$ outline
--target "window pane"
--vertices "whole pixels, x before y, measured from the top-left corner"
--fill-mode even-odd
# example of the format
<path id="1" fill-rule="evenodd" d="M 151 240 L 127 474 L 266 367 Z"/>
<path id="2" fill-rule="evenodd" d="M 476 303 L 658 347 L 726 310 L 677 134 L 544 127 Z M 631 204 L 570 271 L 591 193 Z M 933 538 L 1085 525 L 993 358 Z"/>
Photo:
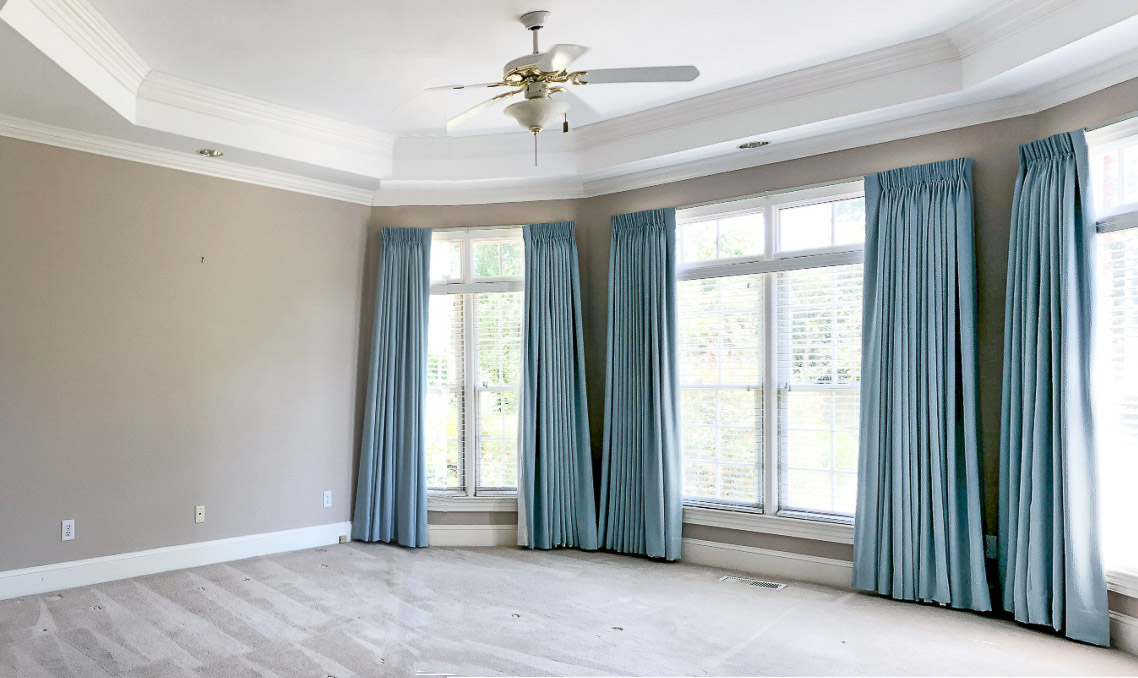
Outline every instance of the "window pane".
<path id="1" fill-rule="evenodd" d="M 762 349 L 763 279 L 760 274 L 684 281 L 678 284 L 678 330 L 684 495 L 690 498 L 760 505 L 762 496 Z"/>
<path id="2" fill-rule="evenodd" d="M 718 221 L 719 230 L 718 235 L 719 251 L 718 258 L 726 258 L 757 255 L 762 254 L 764 249 L 764 217 L 762 213 L 755 213 L 746 215 L 722 219 Z"/>
<path id="3" fill-rule="evenodd" d="M 480 420 L 479 443 L 480 455 L 478 469 L 479 489 L 512 489 L 516 487 L 517 479 L 516 455 L 519 395 L 518 391 L 479 391 L 479 412 Z"/>
<path id="4" fill-rule="evenodd" d="M 461 489 L 463 485 L 461 417 L 461 392 L 433 390 L 428 390 L 426 397 L 426 458 L 428 487 L 434 489 Z"/>
<path id="5" fill-rule="evenodd" d="M 1123 202 L 1127 203 L 1138 202 L 1138 144 L 1134 144 L 1126 147 L 1123 151 Z"/>
<path id="6" fill-rule="evenodd" d="M 859 408 L 862 282 L 861 266 L 852 265 L 788 271 L 778 274 L 778 363 L 780 388 L 778 393 L 780 469 L 780 509 L 784 510 L 852 516 L 855 509 Z"/>
<path id="7" fill-rule="evenodd" d="M 474 277 L 491 277 L 501 275 L 500 244 L 496 242 L 473 242 Z"/>
<path id="8" fill-rule="evenodd" d="M 699 222 L 678 224 L 678 240 L 681 263 L 687 263 L 744 257 L 758 256 L 764 254 L 765 230 L 765 218 L 762 212 Z"/>
<path id="9" fill-rule="evenodd" d="M 524 268 L 524 257 L 523 244 L 520 242 L 510 242 L 502 244 L 502 275 L 507 276 L 522 276 Z"/>
<path id="10" fill-rule="evenodd" d="M 523 292 L 483 293 L 473 295 L 475 316 L 475 350 L 476 386 L 478 390 L 479 425 L 478 442 L 479 455 L 477 488 L 489 490 L 515 489 L 517 480 L 517 453 L 518 397 L 521 378 L 521 350 L 522 344 Z"/>
<path id="11" fill-rule="evenodd" d="M 716 222 L 714 220 L 703 222 L 682 224 L 678 227 L 680 262 L 690 262 L 712 260 L 717 257 L 717 231 Z"/>
<path id="12" fill-rule="evenodd" d="M 833 210 L 832 203 L 823 203 L 779 210 L 779 220 L 778 239 L 780 252 L 825 248 L 833 245 Z"/>
<path id="13" fill-rule="evenodd" d="M 1133 517 L 1138 511 L 1138 495 L 1133 490 L 1134 481 L 1138 476 L 1138 335 L 1138 228 L 1097 236 L 1098 295 L 1095 320 L 1097 361 L 1094 384 L 1096 440 L 1099 457 L 1103 552 L 1108 569 L 1138 570 L 1138 539 L 1134 538 Z"/>
<path id="14" fill-rule="evenodd" d="M 462 419 L 462 406 L 464 387 L 464 358 L 463 295 L 431 295 L 428 321 L 427 395 L 425 403 L 426 438 L 426 458 L 429 488 L 458 490 L 463 488 L 462 454 L 463 450 Z"/>
<path id="15" fill-rule="evenodd" d="M 461 243 L 444 240 L 436 240 L 432 243 L 431 250 L 430 275 L 431 281 L 447 281 L 458 280 L 462 278 L 461 263 Z"/>
<path id="16" fill-rule="evenodd" d="M 834 202 L 834 245 L 853 245 L 863 243 L 865 238 L 865 211 L 864 198 L 853 199 Z"/>

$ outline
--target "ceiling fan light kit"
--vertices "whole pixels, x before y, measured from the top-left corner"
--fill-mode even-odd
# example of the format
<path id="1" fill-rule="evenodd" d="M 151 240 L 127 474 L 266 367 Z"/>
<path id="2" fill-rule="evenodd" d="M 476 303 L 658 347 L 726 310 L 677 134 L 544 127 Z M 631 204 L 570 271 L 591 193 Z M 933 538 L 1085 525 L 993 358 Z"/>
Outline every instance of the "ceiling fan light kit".
<path id="1" fill-rule="evenodd" d="M 452 85 L 428 88 L 432 90 L 453 90 L 482 87 L 508 87 L 512 89 L 479 104 L 451 118 L 447 123 L 447 131 L 452 130 L 490 108 L 498 101 L 524 92 L 525 100 L 506 107 L 504 112 L 514 118 L 521 126 L 535 135 L 535 165 L 536 161 L 536 135 L 553 124 L 560 117 L 564 119 L 563 131 L 569 130 L 567 117 L 571 107 L 570 102 L 551 98 L 552 93 L 567 92 L 566 86 L 579 86 L 589 84 L 659 82 L 684 82 L 693 80 L 700 74 L 695 66 L 647 67 L 570 71 L 571 64 L 588 50 L 584 46 L 569 44 L 558 44 L 544 52 L 540 52 L 538 34 L 550 15 L 548 11 L 539 10 L 523 14 L 519 19 L 523 26 L 532 32 L 532 53 L 513 59 L 505 64 L 501 82 L 464 85 Z"/>

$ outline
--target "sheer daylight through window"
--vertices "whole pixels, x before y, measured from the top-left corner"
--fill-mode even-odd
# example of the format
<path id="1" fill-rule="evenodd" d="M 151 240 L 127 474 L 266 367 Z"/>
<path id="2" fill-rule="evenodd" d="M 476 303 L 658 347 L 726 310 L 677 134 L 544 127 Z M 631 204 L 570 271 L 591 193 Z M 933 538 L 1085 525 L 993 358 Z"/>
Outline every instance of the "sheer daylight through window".
<path id="1" fill-rule="evenodd" d="M 685 501 L 776 514 L 851 519 L 854 511 L 857 469 L 864 201 L 860 182 L 679 211 L 678 220 L 679 267 L 678 271 L 679 355 Z"/>
<path id="2" fill-rule="evenodd" d="M 428 486 L 433 490 L 460 495 L 482 495 L 516 492 L 518 415 L 520 409 L 523 249 L 521 233 L 519 229 L 483 229 L 436 232 L 432 246 L 431 275 L 432 284 L 428 326 L 428 356 L 426 421 Z"/>

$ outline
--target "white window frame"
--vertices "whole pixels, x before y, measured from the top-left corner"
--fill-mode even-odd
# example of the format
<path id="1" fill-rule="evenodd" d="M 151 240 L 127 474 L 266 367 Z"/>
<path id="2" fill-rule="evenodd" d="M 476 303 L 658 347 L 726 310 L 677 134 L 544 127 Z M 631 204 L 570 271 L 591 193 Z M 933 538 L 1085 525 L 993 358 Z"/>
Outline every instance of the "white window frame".
<path id="1" fill-rule="evenodd" d="M 463 510 L 480 511 L 517 511 L 516 490 L 478 490 L 478 468 L 480 431 L 479 394 L 484 389 L 476 383 L 475 326 L 473 295 L 480 293 L 520 292 L 524 290 L 524 276 L 474 277 L 474 243 L 517 241 L 522 238 L 522 226 L 473 227 L 434 230 L 432 248 L 439 242 L 463 242 L 460 278 L 444 281 L 431 280 L 430 295 L 457 294 L 464 295 L 463 310 L 464 353 L 463 358 L 464 380 L 463 407 L 460 425 L 463 430 L 462 468 L 463 472 L 463 490 L 429 489 L 428 510 L 449 511 Z M 515 388 L 493 390 L 522 390 L 520 384 Z"/>
<path id="2" fill-rule="evenodd" d="M 1103 208 L 1101 203 L 1103 180 L 1101 173 L 1101 161 L 1104 156 L 1132 145 L 1138 144 L 1138 114 L 1122 120 L 1086 132 L 1090 170 L 1091 192 L 1094 198 L 1099 232 L 1109 232 L 1138 227 L 1138 201 L 1120 204 L 1110 208 Z M 1120 166 L 1124 163 L 1120 155 Z"/>
<path id="3" fill-rule="evenodd" d="M 684 497 L 684 521 L 695 524 L 813 539 L 838 543 L 852 543 L 852 520 L 842 516 L 779 510 L 781 456 L 779 446 L 781 432 L 778 411 L 780 388 L 777 361 L 778 357 L 777 286 L 776 275 L 764 277 L 763 340 L 763 487 L 762 506 Z M 864 262 L 864 243 L 778 253 L 779 210 L 807 205 L 865 197 L 863 180 L 852 181 L 775 193 L 724 202 L 677 209 L 677 226 L 756 213 L 764 213 L 764 254 L 691 263 L 677 262 L 677 281 L 740 275 L 775 273 L 792 270 L 858 264 Z"/>
<path id="4" fill-rule="evenodd" d="M 1119 120 L 1086 131 L 1090 169 L 1091 192 L 1095 199 L 1097 231 L 1100 235 L 1138 227 L 1138 201 L 1121 204 L 1105 210 L 1101 205 L 1102 178 L 1100 174 L 1102 157 L 1121 148 L 1138 143 L 1138 112 Z M 1106 574 L 1109 589 L 1131 597 L 1138 597 L 1138 570 L 1108 568 Z"/>

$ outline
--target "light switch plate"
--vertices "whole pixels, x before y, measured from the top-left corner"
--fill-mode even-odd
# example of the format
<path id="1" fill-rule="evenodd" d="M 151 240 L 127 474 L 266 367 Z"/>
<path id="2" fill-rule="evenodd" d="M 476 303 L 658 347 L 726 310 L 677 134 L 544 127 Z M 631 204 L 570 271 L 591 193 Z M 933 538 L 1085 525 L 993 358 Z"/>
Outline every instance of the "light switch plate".
<path id="1" fill-rule="evenodd" d="M 64 541 L 73 540 L 75 537 L 75 519 L 69 519 L 67 520 L 63 520 L 61 526 L 61 540 Z"/>
<path id="2" fill-rule="evenodd" d="M 323 493 L 323 507 L 328 508 L 332 506 L 332 491 L 328 490 Z"/>
<path id="3" fill-rule="evenodd" d="M 195 523 L 205 523 L 205 506 L 201 505 L 196 507 L 195 512 Z"/>

